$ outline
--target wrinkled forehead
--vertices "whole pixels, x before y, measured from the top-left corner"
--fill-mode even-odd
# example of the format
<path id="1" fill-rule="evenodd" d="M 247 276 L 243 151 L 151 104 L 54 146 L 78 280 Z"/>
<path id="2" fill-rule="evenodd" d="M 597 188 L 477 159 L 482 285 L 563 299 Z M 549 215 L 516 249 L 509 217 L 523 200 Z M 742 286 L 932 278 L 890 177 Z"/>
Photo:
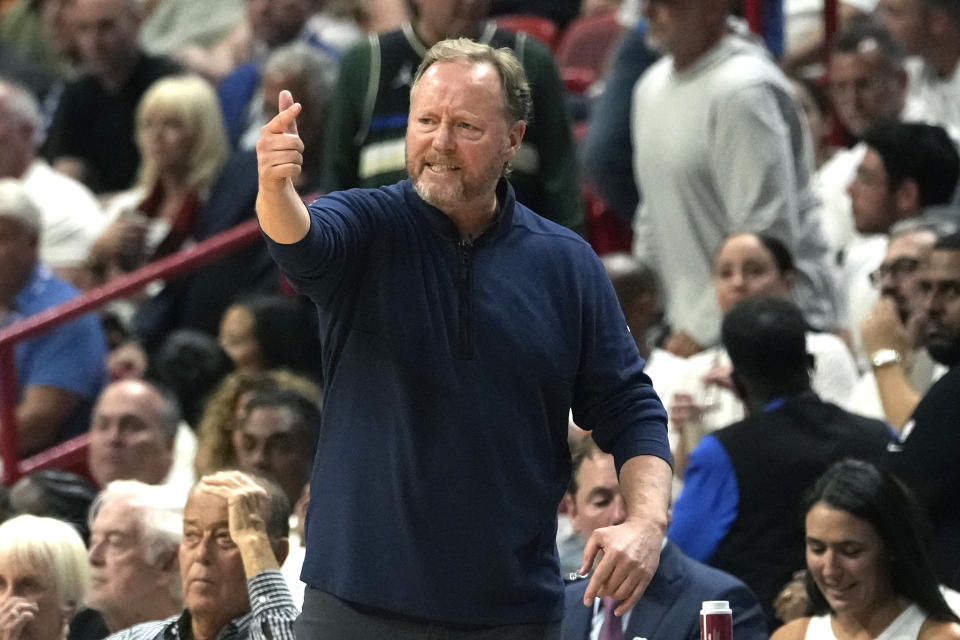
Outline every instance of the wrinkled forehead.
<path id="1" fill-rule="evenodd" d="M 904 257 L 918 259 L 925 259 L 929 257 L 936 239 L 936 233 L 926 230 L 915 231 L 903 233 L 893 237 L 889 242 L 884 259 L 888 261 Z"/>
<path id="2" fill-rule="evenodd" d="M 932 280 L 949 281 L 960 281 L 960 249 L 934 249 L 930 255 L 925 271 L 928 278 Z"/>
<path id="3" fill-rule="evenodd" d="M 190 492 L 184 508 L 184 521 L 190 521 L 202 525 L 207 525 L 217 522 L 226 521 L 228 516 L 228 507 L 227 500 L 205 489 L 199 484 Z"/>
<path id="4" fill-rule="evenodd" d="M 427 68 L 411 89 L 411 98 L 417 95 L 427 95 L 431 97 L 436 93 L 446 93 L 457 95 L 470 91 L 489 93 L 497 98 L 500 102 L 504 102 L 501 78 L 495 67 L 488 62 L 457 59 L 437 61 Z"/>

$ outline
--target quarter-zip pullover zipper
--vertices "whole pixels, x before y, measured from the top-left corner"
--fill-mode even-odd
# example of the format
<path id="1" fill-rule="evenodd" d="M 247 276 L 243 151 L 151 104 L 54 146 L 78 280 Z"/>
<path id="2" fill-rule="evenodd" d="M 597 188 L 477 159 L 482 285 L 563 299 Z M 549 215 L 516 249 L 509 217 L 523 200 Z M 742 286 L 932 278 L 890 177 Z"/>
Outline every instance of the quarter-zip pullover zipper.
<path id="1" fill-rule="evenodd" d="M 472 264 L 474 245 L 471 240 L 462 240 L 457 243 L 458 259 L 457 282 L 458 306 L 459 316 L 456 358 L 466 360 L 472 360 L 474 356 L 474 339 L 472 325 L 473 310 L 472 279 Z"/>

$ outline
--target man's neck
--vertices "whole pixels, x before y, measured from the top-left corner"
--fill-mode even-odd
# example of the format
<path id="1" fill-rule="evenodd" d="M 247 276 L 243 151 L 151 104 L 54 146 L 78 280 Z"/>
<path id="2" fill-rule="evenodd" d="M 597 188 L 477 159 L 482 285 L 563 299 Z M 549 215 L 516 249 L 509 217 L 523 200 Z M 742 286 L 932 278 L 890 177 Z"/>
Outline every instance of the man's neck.
<path id="1" fill-rule="evenodd" d="M 960 43 L 949 42 L 931 49 L 925 59 L 927 63 L 934 72 L 938 79 L 943 80 L 949 79 L 955 72 L 960 61 Z"/>
<path id="2" fill-rule="evenodd" d="M 220 632 L 230 621 L 230 619 L 213 619 L 203 616 L 191 615 L 191 632 L 194 640 L 214 640 Z"/>
<path id="3" fill-rule="evenodd" d="M 684 49 L 673 53 L 673 65 L 675 70 L 679 72 L 685 71 L 691 67 L 709 51 L 717 45 L 723 37 L 725 33 L 724 29 L 719 30 L 708 34 L 703 34 L 701 38 L 690 41 Z"/>
<path id="4" fill-rule="evenodd" d="M 95 75 L 98 80 L 107 91 L 112 94 L 118 93 L 129 78 L 132 73 L 134 68 L 139 61 L 142 53 L 138 50 L 124 57 L 109 68 L 99 70 Z"/>
<path id="5" fill-rule="evenodd" d="M 453 211 L 444 211 L 456 227 L 461 241 L 472 242 L 483 234 L 490 226 L 496 217 L 497 211 L 497 200 L 495 194 L 489 206 L 483 206 L 460 209 Z"/>

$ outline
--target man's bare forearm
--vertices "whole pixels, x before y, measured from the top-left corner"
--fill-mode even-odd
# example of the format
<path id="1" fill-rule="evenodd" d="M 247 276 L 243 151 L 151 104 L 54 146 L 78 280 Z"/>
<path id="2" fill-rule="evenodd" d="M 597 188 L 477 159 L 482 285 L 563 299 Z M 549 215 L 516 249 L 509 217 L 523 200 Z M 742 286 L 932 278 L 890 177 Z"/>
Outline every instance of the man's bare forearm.
<path id="1" fill-rule="evenodd" d="M 310 224 L 307 209 L 291 184 L 287 187 L 266 189 L 262 187 L 258 192 L 256 207 L 257 214 L 260 225 L 265 234 L 277 243 L 286 244 L 292 244 L 299 241 L 307 234 Z"/>
<path id="2" fill-rule="evenodd" d="M 658 526 L 663 533 L 667 529 L 672 472 L 668 463 L 659 457 L 648 455 L 642 455 L 631 458 L 624 463 L 620 471 L 619 481 L 626 508 L 628 519 L 640 519 Z"/>

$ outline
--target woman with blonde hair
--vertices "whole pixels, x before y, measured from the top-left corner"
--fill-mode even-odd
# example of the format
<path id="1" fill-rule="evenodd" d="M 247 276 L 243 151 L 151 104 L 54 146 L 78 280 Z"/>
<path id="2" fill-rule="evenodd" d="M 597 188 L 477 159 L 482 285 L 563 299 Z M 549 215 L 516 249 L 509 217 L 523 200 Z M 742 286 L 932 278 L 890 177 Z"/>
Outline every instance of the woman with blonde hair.
<path id="1" fill-rule="evenodd" d="M 178 250 L 190 240 L 200 212 L 216 179 L 227 161 L 229 147 L 216 94 L 208 82 L 198 76 L 180 75 L 161 79 L 154 83 L 141 99 L 136 112 L 136 137 L 142 159 L 136 186 L 112 198 L 107 208 L 108 224 L 91 249 L 89 261 L 93 284 L 97 284 Z"/>
<path id="2" fill-rule="evenodd" d="M 67 635 L 70 620 L 82 604 L 88 588 L 89 576 L 87 553 L 80 536 L 74 528 L 62 521 L 51 518 L 22 515 L 0 524 L 0 640 L 63 640 Z"/>

